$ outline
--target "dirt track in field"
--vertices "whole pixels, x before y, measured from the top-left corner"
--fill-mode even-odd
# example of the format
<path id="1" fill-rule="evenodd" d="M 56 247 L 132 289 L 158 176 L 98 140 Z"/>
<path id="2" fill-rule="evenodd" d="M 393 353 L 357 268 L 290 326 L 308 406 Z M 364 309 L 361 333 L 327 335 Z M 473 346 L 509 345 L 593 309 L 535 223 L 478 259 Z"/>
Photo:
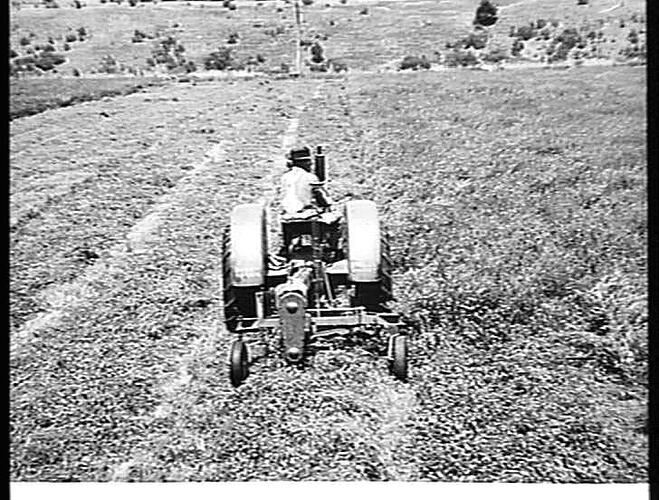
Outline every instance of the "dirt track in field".
<path id="1" fill-rule="evenodd" d="M 466 74 L 464 84 L 449 75 L 389 75 L 380 82 L 372 75 L 289 82 L 259 80 L 183 85 L 48 112 L 12 122 L 12 197 L 11 472 L 13 480 L 63 481 L 268 480 L 639 481 L 645 477 L 645 438 L 632 422 L 644 412 L 643 384 L 629 387 L 598 369 L 564 361 L 568 334 L 536 323 L 562 306 L 554 296 L 528 323 L 509 320 L 514 312 L 482 296 L 480 277 L 491 272 L 488 255 L 508 257 L 528 235 L 549 238 L 547 222 L 525 221 L 507 199 L 534 199 L 518 186 L 545 186 L 562 176 L 564 164 L 582 165 L 601 149 L 601 137 L 616 137 L 609 157 L 625 164 L 625 186 L 636 186 L 641 107 L 625 85 L 624 70 L 591 69 L 592 80 L 576 95 L 560 93 L 570 85 L 569 76 L 548 75 L 538 96 L 532 78 L 523 86 L 512 76 Z M 305 370 L 290 369 L 275 357 L 258 361 L 245 385 L 236 390 L 229 385 L 225 363 L 230 337 L 221 327 L 220 238 L 229 211 L 236 203 L 274 198 L 274 184 L 284 167 L 282 153 L 296 140 L 329 145 L 331 190 L 335 199 L 374 198 L 395 236 L 396 281 L 402 308 L 429 302 L 431 324 L 412 343 L 412 381 L 404 385 L 388 376 L 385 361 L 358 347 L 319 353 Z M 637 241 L 615 238 L 607 248 L 632 268 Z M 514 232 L 500 237 L 505 249 L 495 249 L 498 219 L 490 205 L 512 209 L 501 216 Z M 577 101 L 604 121 L 553 112 L 556 101 L 569 110 Z M 529 129 L 548 133 L 555 150 L 539 155 Z M 534 203 L 559 207 L 580 195 L 560 191 L 556 202 L 547 194 Z M 432 300 L 456 302 L 456 311 L 433 312 Z M 635 228 L 613 207 L 606 220 Z M 485 96 L 492 95 L 507 102 L 509 116 Z M 619 105 L 631 111 L 624 121 L 614 118 Z M 619 171 L 610 165 L 605 174 L 613 180 Z M 487 325 L 489 321 L 503 321 L 505 328 Z M 613 71 L 605 82 L 597 72 Z M 452 286 L 467 297 L 452 296 Z"/>

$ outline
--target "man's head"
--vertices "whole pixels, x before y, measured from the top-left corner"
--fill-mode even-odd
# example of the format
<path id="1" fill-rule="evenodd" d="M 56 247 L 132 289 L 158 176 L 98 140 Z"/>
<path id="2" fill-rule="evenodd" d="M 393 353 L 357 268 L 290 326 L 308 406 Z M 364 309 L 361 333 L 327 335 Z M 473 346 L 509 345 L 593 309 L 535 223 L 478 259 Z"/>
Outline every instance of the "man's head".
<path id="1" fill-rule="evenodd" d="M 292 148 L 288 154 L 289 166 L 293 167 L 293 166 L 305 169 L 307 171 L 311 170 L 312 161 L 310 148 L 306 146 Z"/>

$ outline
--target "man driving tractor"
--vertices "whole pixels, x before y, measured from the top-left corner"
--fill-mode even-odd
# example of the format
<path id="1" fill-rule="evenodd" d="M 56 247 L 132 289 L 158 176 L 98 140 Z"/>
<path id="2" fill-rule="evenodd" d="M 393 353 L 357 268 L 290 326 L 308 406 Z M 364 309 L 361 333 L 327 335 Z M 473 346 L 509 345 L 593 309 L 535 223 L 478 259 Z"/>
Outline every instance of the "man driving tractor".
<path id="1" fill-rule="evenodd" d="M 282 177 L 282 195 L 281 204 L 283 211 L 282 217 L 284 240 L 281 254 L 284 255 L 289 252 L 291 243 L 298 244 L 303 241 L 297 238 L 301 236 L 298 232 L 300 226 L 296 226 L 292 221 L 309 220 L 318 220 L 326 224 L 326 232 L 330 245 L 336 249 L 339 236 L 339 214 L 331 210 L 332 202 L 318 176 L 312 171 L 314 163 L 310 148 L 306 146 L 292 148 L 287 156 L 289 170 Z"/>
<path id="2" fill-rule="evenodd" d="M 291 149 L 287 156 L 289 170 L 282 176 L 282 189 L 283 193 L 282 206 L 285 217 L 305 218 L 318 213 L 317 207 L 325 209 L 331 206 L 331 201 L 316 174 L 312 173 L 312 159 L 310 147 L 304 146 Z"/>

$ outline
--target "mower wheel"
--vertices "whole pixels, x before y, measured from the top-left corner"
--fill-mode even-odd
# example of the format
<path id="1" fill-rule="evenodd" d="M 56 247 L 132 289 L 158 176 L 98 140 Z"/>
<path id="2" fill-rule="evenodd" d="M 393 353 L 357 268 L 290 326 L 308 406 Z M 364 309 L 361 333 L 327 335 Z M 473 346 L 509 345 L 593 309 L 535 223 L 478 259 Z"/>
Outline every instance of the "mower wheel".
<path id="1" fill-rule="evenodd" d="M 407 381 L 408 369 L 407 363 L 408 351 L 407 336 L 403 335 L 396 335 L 392 341 L 390 357 L 390 370 L 392 374 L 401 381 Z"/>
<path id="2" fill-rule="evenodd" d="M 237 340 L 232 343 L 230 354 L 230 376 L 231 382 L 234 387 L 238 387 L 248 376 L 248 354 L 246 344 L 241 340 Z"/>

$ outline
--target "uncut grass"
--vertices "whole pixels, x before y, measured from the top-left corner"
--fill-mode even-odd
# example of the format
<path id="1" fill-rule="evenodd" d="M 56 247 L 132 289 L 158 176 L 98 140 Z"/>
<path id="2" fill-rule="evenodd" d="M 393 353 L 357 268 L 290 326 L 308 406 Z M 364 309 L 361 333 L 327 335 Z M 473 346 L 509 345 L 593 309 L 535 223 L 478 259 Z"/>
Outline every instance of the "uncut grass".
<path id="1" fill-rule="evenodd" d="M 195 159 L 213 146 L 221 136 L 232 133 L 232 124 L 225 116 L 269 109 L 253 92 L 268 94 L 259 84 L 251 83 L 243 86 L 232 84 L 209 91 L 200 87 L 196 90 L 183 87 L 158 93 L 138 94 L 110 102 L 90 103 L 24 120 L 12 127 L 10 192 L 11 215 L 16 219 L 10 235 L 10 268 L 12 287 L 10 298 L 12 327 L 16 328 L 39 312 L 49 308 L 48 287 L 70 282 L 107 254 L 113 246 L 122 245 L 129 229 L 144 216 L 159 197 L 169 192 L 183 176 L 193 168 Z M 55 194 L 53 181 L 79 172 L 85 172 L 72 180 Z M 277 118 L 286 107 L 276 98 L 271 101 Z M 44 154 L 51 159 L 43 162 Z M 26 192 L 35 194 L 23 197 Z"/>
<path id="2" fill-rule="evenodd" d="M 162 100 L 157 95 L 133 96 L 128 100 L 61 111 L 13 126 L 11 190 L 14 194 L 11 201 L 12 216 L 16 213 L 26 215 L 17 220 L 11 236 L 12 316 L 16 327 L 33 313 L 46 306 L 36 293 L 48 285 L 70 281 L 113 245 L 122 242 L 126 232 L 162 194 L 166 193 L 193 165 L 194 155 L 202 153 L 213 145 L 219 129 L 230 130 L 228 122 L 217 124 L 217 113 L 226 105 L 228 112 L 241 112 L 254 104 L 244 104 L 245 90 L 230 86 L 213 97 L 202 90 L 186 98 L 183 91 Z M 49 179 L 75 170 L 89 173 L 57 198 L 49 194 Z M 196 110 L 196 101 L 216 98 L 220 101 L 215 108 L 200 112 Z M 19 195 L 25 191 L 42 192 L 40 199 L 29 198 L 29 207 L 21 206 Z M 235 95 L 222 103 L 223 93 Z M 41 161 L 45 150 L 50 158 L 49 162 Z M 41 139 L 43 147 L 34 146 Z M 61 124 L 67 124 L 62 134 Z"/>
<path id="3" fill-rule="evenodd" d="M 644 481 L 647 477 L 647 325 L 645 232 L 645 103 L 639 96 L 646 82 L 641 71 L 583 69 L 567 73 L 522 71 L 511 74 L 486 75 L 464 72 L 453 75 L 386 76 L 375 83 L 356 77 L 328 89 L 322 128 L 316 119 L 305 123 L 308 140 L 328 142 L 333 188 L 338 195 L 375 199 L 391 232 L 399 311 L 420 313 L 426 320 L 425 334 L 413 338 L 412 385 L 417 395 L 414 423 L 405 428 L 415 436 L 395 451 L 399 460 L 415 464 L 418 479 L 450 481 L 538 481 L 571 482 Z"/>
<path id="4" fill-rule="evenodd" d="M 154 79 L 127 77 L 120 77 L 116 78 L 96 79 L 13 79 L 10 83 L 10 120 L 36 114 L 49 109 L 68 106 L 83 102 L 96 100 L 106 97 L 112 97 L 131 94 L 156 83 Z"/>
<path id="5" fill-rule="evenodd" d="M 643 327 L 643 233 L 642 214 L 643 104 L 637 97 L 643 74 L 585 68 L 574 73 L 542 73 L 542 83 L 528 77 L 463 72 L 456 76 L 429 74 L 412 81 L 412 75 L 389 76 L 381 88 L 363 79 L 323 80 L 320 99 L 310 102 L 299 126 L 302 139 L 329 143 L 333 195 L 375 198 L 393 235 L 400 308 L 423 313 L 429 326 L 413 342 L 412 385 L 404 386 L 388 377 L 383 361 L 357 349 L 319 354 L 311 370 L 289 372 L 274 359 L 259 364 L 242 389 L 230 390 L 223 364 L 229 337 L 211 335 L 217 316 L 217 285 L 208 281 L 219 265 L 204 236 L 217 239 L 222 219 L 235 197 L 247 202 L 260 191 L 234 175 L 231 188 L 212 194 L 202 189 L 174 211 L 148 254 L 133 257 L 61 327 L 37 340 L 27 354 L 13 360 L 13 477 L 24 479 L 148 480 L 247 479 L 374 479 L 616 481 L 643 480 L 646 464 L 645 380 L 642 335 L 638 360 L 628 358 L 612 341 L 620 331 L 637 335 Z M 505 268 L 519 247 L 505 235 L 544 234 L 555 246 L 565 239 L 579 244 L 585 231 L 560 232 L 543 210 L 584 199 L 573 192 L 560 198 L 567 183 L 556 182 L 564 163 L 582 166 L 584 177 L 600 188 L 610 187 L 623 202 L 605 217 L 575 218 L 576 208 L 562 224 L 611 223 L 616 235 L 600 231 L 619 269 L 601 280 L 597 272 L 607 261 L 582 275 L 553 265 L 532 267 L 539 259 L 520 260 L 521 272 Z M 163 389 L 181 368 L 181 359 L 188 359 L 189 383 Z M 524 190 L 524 196 L 489 197 L 503 184 Z M 260 176 L 266 166 L 241 160 L 241 172 Z M 388 439 L 385 422 L 398 421 L 395 440 Z M 597 207 L 610 195 L 604 190 L 587 203 Z M 611 138 L 605 161 L 600 161 L 602 137 Z M 564 286 L 551 273 L 558 269 L 575 288 Z M 625 301 L 637 294 L 640 318 Z M 529 185 L 546 189 L 542 197 L 527 195 Z M 201 311 L 192 306 L 199 297 L 211 300 Z M 548 255 L 557 261 L 566 255 L 562 247 Z M 497 258 L 498 274 L 487 266 L 488 257 Z M 575 91 L 572 83 L 588 78 L 590 84 Z M 605 173 L 586 171 L 591 164 L 602 165 Z M 533 168 L 543 158 L 544 178 Z M 531 177 L 509 181 L 518 171 Z M 294 90 L 310 97 L 312 88 Z M 530 269 L 528 283 L 519 276 Z M 578 300 L 581 285 L 588 293 Z"/>
<path id="6" fill-rule="evenodd" d="M 194 153 L 200 154 L 211 145 L 204 134 L 190 134 L 181 139 L 179 131 L 188 127 L 192 130 L 203 128 L 215 119 L 212 113 L 200 116 L 186 108 L 190 103 L 184 100 L 177 103 L 170 98 L 158 107 L 151 104 L 151 98 L 139 94 L 124 101 L 60 110 L 38 121 L 42 126 L 33 128 L 28 121 L 13 128 L 11 190 L 14 194 L 11 204 L 12 213 L 20 214 L 12 231 L 10 248 L 12 289 L 10 296 L 12 326 L 17 327 L 36 312 L 47 309 L 49 303 L 38 294 L 43 288 L 72 281 L 113 246 L 122 243 L 128 230 L 142 217 L 159 196 L 163 195 L 185 174 Z M 89 175 L 54 197 L 45 189 L 40 200 L 29 199 L 29 207 L 24 207 L 17 195 L 28 190 L 34 191 L 53 176 L 79 170 L 87 171 Z M 43 163 L 44 153 L 51 159 Z M 142 111 L 134 114 L 136 107 Z"/>
<path id="7" fill-rule="evenodd" d="M 227 156 L 214 168 L 204 169 L 181 181 L 180 191 L 162 215 L 162 222 L 139 250 L 103 260 L 107 270 L 103 280 L 80 278 L 77 282 L 87 285 L 87 300 L 68 310 L 59 325 L 41 332 L 11 359 L 11 472 L 13 480 L 81 480 L 94 481 L 135 479 L 132 469 L 121 473 L 123 463 L 136 463 L 145 468 L 159 460 L 149 436 L 172 429 L 161 415 L 170 397 L 183 400 L 176 381 L 188 366 L 186 359 L 196 353 L 215 377 L 204 388 L 221 398 L 230 392 L 223 351 L 215 350 L 216 343 L 228 339 L 219 337 L 220 323 L 219 242 L 228 210 L 243 196 L 259 197 L 258 180 L 263 177 L 275 150 L 279 150 L 284 121 L 275 126 L 272 114 L 279 115 L 279 104 L 274 100 L 242 110 L 240 119 L 223 124 L 216 120 L 217 134 L 226 142 Z M 228 112 L 238 106 L 228 91 L 217 101 L 226 103 Z M 161 459 L 171 466 L 171 458 L 168 454 Z M 150 453 L 146 458 L 138 452 L 143 449 Z M 281 99 L 292 100 L 283 90 Z M 214 414 L 215 404 L 205 408 Z"/>

